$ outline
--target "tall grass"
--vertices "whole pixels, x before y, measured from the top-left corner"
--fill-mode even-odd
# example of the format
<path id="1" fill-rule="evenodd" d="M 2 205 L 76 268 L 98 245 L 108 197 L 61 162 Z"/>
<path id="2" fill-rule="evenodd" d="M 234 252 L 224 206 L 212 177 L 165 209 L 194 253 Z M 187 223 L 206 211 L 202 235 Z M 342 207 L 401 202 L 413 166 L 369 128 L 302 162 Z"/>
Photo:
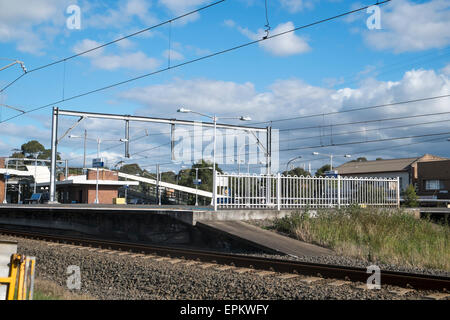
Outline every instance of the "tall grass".
<path id="1" fill-rule="evenodd" d="M 350 207 L 333 211 L 319 211 L 313 217 L 307 210 L 303 212 L 294 212 L 291 216 L 276 220 L 274 226 L 277 230 L 289 234 L 297 239 L 331 248 L 338 253 L 372 262 L 387 263 L 424 268 L 430 268 L 450 271 L 450 228 L 445 225 L 437 225 L 428 220 L 420 220 L 401 210 L 395 210 Z"/>

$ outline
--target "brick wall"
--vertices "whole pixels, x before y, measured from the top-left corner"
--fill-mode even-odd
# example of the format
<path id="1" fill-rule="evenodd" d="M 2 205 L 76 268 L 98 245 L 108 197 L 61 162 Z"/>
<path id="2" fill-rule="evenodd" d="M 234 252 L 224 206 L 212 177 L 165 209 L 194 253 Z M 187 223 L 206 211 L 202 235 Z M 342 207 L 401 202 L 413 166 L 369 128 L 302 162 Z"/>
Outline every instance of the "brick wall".
<path id="1" fill-rule="evenodd" d="M 118 181 L 118 173 L 114 171 L 100 169 L 99 172 L 99 180 L 113 180 Z M 88 170 L 87 177 L 88 180 L 96 180 L 97 171 L 95 170 Z"/>
<path id="2" fill-rule="evenodd" d="M 102 204 L 113 204 L 113 199 L 118 197 L 118 187 L 116 186 L 99 186 L 99 203 Z M 94 185 L 92 186 L 87 186 L 88 203 L 94 203 L 95 199 L 96 191 L 96 186 Z"/>

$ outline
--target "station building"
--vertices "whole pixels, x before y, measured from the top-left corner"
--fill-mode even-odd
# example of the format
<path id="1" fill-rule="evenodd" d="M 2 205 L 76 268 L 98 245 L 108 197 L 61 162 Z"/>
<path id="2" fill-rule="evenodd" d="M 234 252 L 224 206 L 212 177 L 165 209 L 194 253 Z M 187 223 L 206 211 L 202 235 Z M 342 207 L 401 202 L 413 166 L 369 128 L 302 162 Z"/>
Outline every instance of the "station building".
<path id="1" fill-rule="evenodd" d="M 79 203 L 90 204 L 95 203 L 97 178 L 96 179 L 97 169 L 88 169 L 86 175 L 70 175 L 66 178 L 61 174 L 56 182 L 56 190 L 59 203 Z M 100 204 L 114 204 L 114 199 L 118 198 L 118 191 L 120 187 L 135 185 L 139 185 L 139 182 L 135 181 L 119 181 L 117 172 L 105 169 L 99 169 L 98 188 L 98 196 Z M 49 187 L 49 182 L 37 183 L 37 188 L 45 188 Z"/>
<path id="2" fill-rule="evenodd" d="M 6 199 L 8 203 L 24 203 L 32 195 L 34 188 L 34 183 L 36 183 L 36 189 L 38 193 L 48 193 L 50 182 L 50 172 L 48 166 L 24 166 L 25 170 L 19 170 L 12 168 L 5 168 L 5 158 L 0 158 L 0 205 Z M 94 203 L 96 194 L 96 181 L 97 169 L 88 169 L 86 174 L 80 175 L 69 175 L 67 178 L 63 175 L 59 175 L 56 184 L 56 193 L 58 202 L 63 203 L 82 203 L 87 204 Z M 119 189 L 128 186 L 140 184 L 136 181 L 120 181 L 117 172 L 105 169 L 99 169 L 98 192 L 100 204 L 113 204 L 116 197 L 118 199 Z"/>

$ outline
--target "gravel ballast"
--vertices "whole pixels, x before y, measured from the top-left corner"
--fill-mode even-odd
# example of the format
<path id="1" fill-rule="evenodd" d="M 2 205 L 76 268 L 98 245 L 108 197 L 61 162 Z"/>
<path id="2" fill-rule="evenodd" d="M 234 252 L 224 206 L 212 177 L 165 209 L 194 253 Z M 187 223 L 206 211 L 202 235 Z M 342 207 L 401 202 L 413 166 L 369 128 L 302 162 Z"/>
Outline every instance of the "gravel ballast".
<path id="1" fill-rule="evenodd" d="M 187 266 L 183 261 L 175 264 L 165 261 L 157 261 L 155 257 L 141 256 L 132 258 L 132 254 L 119 255 L 119 252 L 99 252 L 58 245 L 50 245 L 43 241 L 26 239 L 4 236 L 0 236 L 1 239 L 15 240 L 19 242 L 18 252 L 30 256 L 35 256 L 37 260 L 36 277 L 53 281 L 59 285 L 65 287 L 68 276 L 67 267 L 71 265 L 79 266 L 81 271 L 81 289 L 76 291 L 80 294 L 85 294 L 103 300 L 132 299 L 136 300 L 147 299 L 201 299 L 269 299 L 273 300 L 286 299 L 420 299 L 433 292 L 429 291 L 414 291 L 401 296 L 388 291 L 394 287 L 384 286 L 379 290 L 367 290 L 355 288 L 361 283 L 354 283 L 338 287 L 328 285 L 333 280 L 325 279 L 309 285 L 301 281 L 303 276 L 292 279 L 280 279 L 276 277 L 280 274 L 260 277 L 255 271 L 239 274 L 232 270 L 218 271 L 213 267 L 205 269 L 201 268 L 201 264 Z"/>

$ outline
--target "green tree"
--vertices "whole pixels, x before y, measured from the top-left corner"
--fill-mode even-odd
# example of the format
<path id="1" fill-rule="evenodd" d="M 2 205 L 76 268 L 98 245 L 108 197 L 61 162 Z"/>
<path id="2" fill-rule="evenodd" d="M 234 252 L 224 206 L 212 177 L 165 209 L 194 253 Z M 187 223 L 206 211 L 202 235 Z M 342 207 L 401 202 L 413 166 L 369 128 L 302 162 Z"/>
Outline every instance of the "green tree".
<path id="1" fill-rule="evenodd" d="M 310 172 L 303 169 L 304 168 L 297 167 L 293 169 L 288 171 L 284 171 L 282 174 L 286 176 L 286 175 L 295 176 L 311 176 L 311 174 Z"/>
<path id="2" fill-rule="evenodd" d="M 51 149 L 46 149 L 38 154 L 38 159 L 49 160 L 51 159 Z M 57 160 L 61 160 L 61 158 L 59 153 L 58 151 L 57 156 L 56 154 Z"/>
<path id="3" fill-rule="evenodd" d="M 126 164 L 121 167 L 119 171 L 127 174 L 134 175 L 142 175 L 143 173 L 143 171 L 138 164 L 134 163 L 132 164 Z"/>
<path id="4" fill-rule="evenodd" d="M 331 170 L 331 166 L 328 164 L 327 164 L 323 166 L 317 170 L 315 175 L 318 177 L 321 176 L 325 176 L 325 172 Z"/>
<path id="5" fill-rule="evenodd" d="M 404 192 L 403 197 L 405 206 L 410 207 L 417 207 L 419 203 L 418 202 L 418 198 L 415 188 L 411 183 Z"/>
<path id="6" fill-rule="evenodd" d="M 364 162 L 368 161 L 366 157 L 359 157 L 355 160 L 351 160 L 350 162 Z"/>
<path id="7" fill-rule="evenodd" d="M 193 165 L 192 165 L 191 169 L 184 170 L 180 170 L 179 175 L 179 184 L 181 185 L 195 188 L 193 181 L 196 176 L 196 168 L 198 168 L 198 177 L 201 181 L 201 185 L 199 185 L 199 189 L 209 191 L 211 191 L 213 187 L 213 182 L 212 169 L 205 169 L 209 167 L 212 167 L 212 163 L 203 160 Z M 219 173 L 223 173 L 223 172 L 216 163 L 216 171 Z"/>
<path id="8" fill-rule="evenodd" d="M 34 154 L 38 153 L 39 154 L 45 151 L 45 147 L 39 142 L 36 140 L 32 140 L 24 144 L 22 144 L 21 149 L 23 154 L 28 158 L 34 158 Z"/>

